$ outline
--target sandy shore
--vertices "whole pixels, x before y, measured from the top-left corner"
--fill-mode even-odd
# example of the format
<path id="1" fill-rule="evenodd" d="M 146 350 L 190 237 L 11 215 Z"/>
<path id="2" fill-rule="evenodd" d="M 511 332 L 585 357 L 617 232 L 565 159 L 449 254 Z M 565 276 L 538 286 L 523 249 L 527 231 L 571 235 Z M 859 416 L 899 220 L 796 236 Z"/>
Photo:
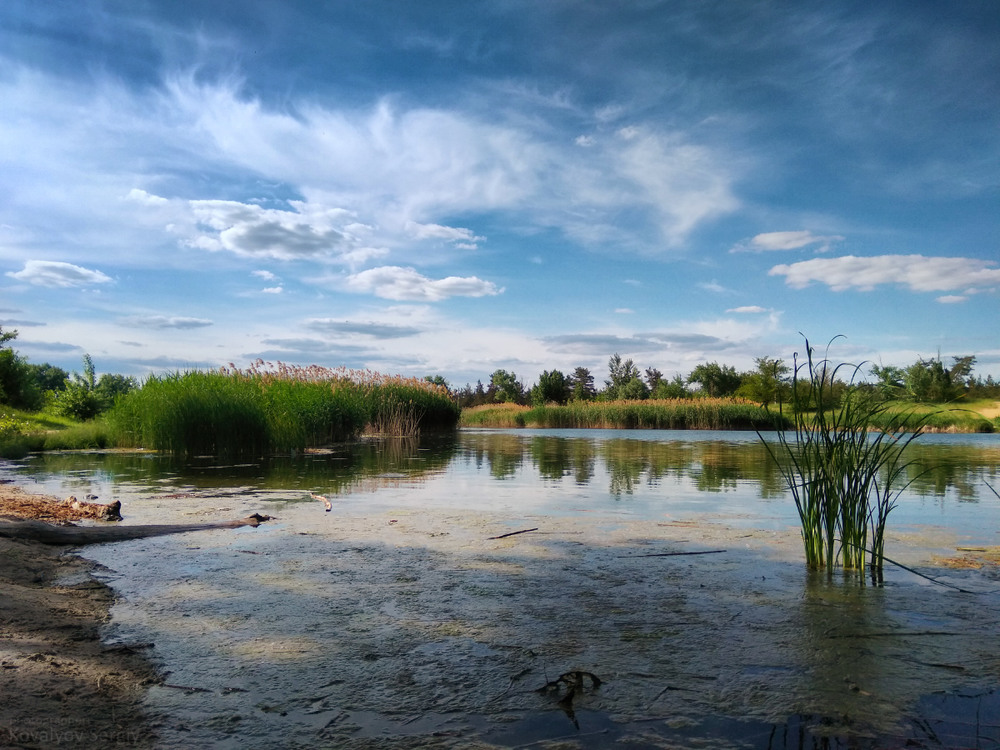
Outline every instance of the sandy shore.
<path id="1" fill-rule="evenodd" d="M 155 670 L 145 657 L 143 647 L 109 646 L 101 642 L 101 626 L 108 621 L 114 593 L 90 575 L 95 566 L 64 549 L 10 539 L 0 539 L 0 694 L 0 748 L 60 748 L 152 747 L 155 736 L 140 704 L 148 686 L 158 681 Z M 47 501 L 51 505 L 59 500 L 28 495 L 9 485 L 0 485 L 0 515 L 26 517 L 25 508 Z"/>

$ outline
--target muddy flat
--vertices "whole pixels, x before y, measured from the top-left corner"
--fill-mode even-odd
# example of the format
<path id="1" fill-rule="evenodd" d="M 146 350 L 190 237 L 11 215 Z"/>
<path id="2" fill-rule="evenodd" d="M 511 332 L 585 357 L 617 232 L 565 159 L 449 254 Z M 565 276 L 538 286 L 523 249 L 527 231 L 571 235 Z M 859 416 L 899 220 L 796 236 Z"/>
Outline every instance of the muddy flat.
<path id="1" fill-rule="evenodd" d="M 733 526 L 721 518 L 630 520 L 627 514 L 530 515 L 368 506 L 351 501 L 326 514 L 318 504 L 286 505 L 273 527 L 123 543 L 97 557 L 117 569 L 110 582 L 126 596 L 115 613 L 128 639 L 155 640 L 171 684 L 151 688 L 149 706 L 164 717 L 160 730 L 167 741 L 264 748 L 282 738 L 287 746 L 382 747 L 601 747 L 600 740 L 656 748 L 702 740 L 733 747 L 755 731 L 761 738 L 796 726 L 812 735 L 874 742 L 911 739 L 927 697 L 987 694 L 1000 682 L 1000 658 L 993 644 L 1000 620 L 996 568 L 951 569 L 933 565 L 930 550 L 948 541 L 935 529 L 894 534 L 891 543 L 905 561 L 948 585 L 934 584 L 902 569 L 889 571 L 883 587 L 806 572 L 796 529 L 761 530 Z"/>
<path id="2" fill-rule="evenodd" d="M 157 680 L 155 670 L 145 657 L 144 650 L 109 646 L 100 639 L 115 597 L 111 589 L 93 578 L 94 564 L 60 549 L 0 537 L 0 696 L 0 747 L 39 748 L 151 747 L 155 739 L 143 703 L 149 685 Z M 59 500 L 27 494 L 3 484 L 0 488 L 0 512 L 8 514 L 36 507 L 52 513 Z"/>

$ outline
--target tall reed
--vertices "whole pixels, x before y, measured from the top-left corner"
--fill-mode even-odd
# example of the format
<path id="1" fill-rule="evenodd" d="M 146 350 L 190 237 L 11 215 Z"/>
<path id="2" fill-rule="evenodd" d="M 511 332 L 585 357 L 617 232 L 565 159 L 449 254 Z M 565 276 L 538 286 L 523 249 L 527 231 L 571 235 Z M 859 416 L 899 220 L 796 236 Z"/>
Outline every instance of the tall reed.
<path id="1" fill-rule="evenodd" d="M 826 569 L 831 573 L 838 564 L 849 570 L 864 570 L 867 563 L 874 581 L 881 581 L 884 561 L 885 530 L 888 518 L 901 492 L 914 480 L 908 477 L 911 462 L 904 460 L 905 449 L 922 433 L 925 416 L 892 410 L 855 384 L 861 365 L 833 364 L 826 358 L 817 361 L 807 339 L 805 361 L 800 363 L 796 354 L 793 376 L 792 431 L 777 430 L 776 442 L 769 441 L 758 431 L 761 440 L 778 466 L 798 510 L 807 565 L 810 569 Z M 850 372 L 847 393 L 834 398 L 834 386 L 843 370 Z"/>
<path id="2" fill-rule="evenodd" d="M 497 405 L 465 410 L 462 417 L 463 425 L 470 426 L 563 428 L 584 429 L 670 429 L 737 430 L 766 429 L 773 425 L 775 416 L 754 402 L 737 399 L 706 398 L 690 399 L 595 402 L 574 401 L 566 405 L 548 405 L 531 408 Z"/>
<path id="3" fill-rule="evenodd" d="M 453 428 L 458 421 L 458 408 L 443 388 L 423 381 L 380 375 L 376 372 L 269 364 L 259 360 L 244 371 L 233 366 L 210 372 L 189 372 L 151 378 L 120 401 L 107 417 L 117 445 L 152 448 L 184 457 L 210 455 L 229 460 L 255 459 L 275 452 L 297 451 L 357 438 L 372 423 L 381 434 L 414 435 L 423 429 Z"/>

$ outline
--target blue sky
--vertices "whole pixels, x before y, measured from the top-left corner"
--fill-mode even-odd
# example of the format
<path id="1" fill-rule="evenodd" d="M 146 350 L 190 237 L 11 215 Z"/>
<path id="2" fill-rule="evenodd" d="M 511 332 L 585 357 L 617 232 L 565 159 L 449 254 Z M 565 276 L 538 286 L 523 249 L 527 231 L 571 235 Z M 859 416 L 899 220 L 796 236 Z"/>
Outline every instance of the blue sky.
<path id="1" fill-rule="evenodd" d="M 360 368 L 417 376 L 442 374 L 456 387 L 511 369 L 529 386 L 542 370 L 589 367 L 600 382 L 614 352 L 672 376 L 709 360 L 749 369 L 755 356 L 791 357 L 806 336 L 819 345 L 839 334 L 836 358 L 907 366 L 919 357 L 977 355 L 976 374 L 1000 376 L 1000 4 L 993 2 L 581 2 L 561 0 L 307 2 L 7 1 L 0 9 L 0 326 L 20 331 L 15 347 L 30 360 L 77 370 L 88 352 L 101 372 L 140 374 L 263 360 Z"/>

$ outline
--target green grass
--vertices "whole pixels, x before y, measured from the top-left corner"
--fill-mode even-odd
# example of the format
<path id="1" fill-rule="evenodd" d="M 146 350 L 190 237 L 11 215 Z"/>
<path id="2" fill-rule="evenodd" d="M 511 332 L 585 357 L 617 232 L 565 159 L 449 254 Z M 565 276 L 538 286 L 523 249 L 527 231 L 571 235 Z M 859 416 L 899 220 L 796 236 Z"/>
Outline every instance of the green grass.
<path id="1" fill-rule="evenodd" d="M 755 403 L 738 399 L 706 399 L 693 399 L 598 402 L 572 402 L 566 406 L 549 405 L 530 408 L 511 405 L 497 405 L 463 410 L 461 425 L 469 427 L 518 427 L 596 429 L 676 429 L 733 430 L 772 429 L 776 416 Z"/>
<path id="2" fill-rule="evenodd" d="M 107 418 L 116 446 L 144 447 L 184 457 L 210 455 L 229 460 L 250 460 L 271 454 L 293 452 L 355 439 L 362 433 L 410 437 L 423 430 L 454 429 L 459 411 L 444 389 L 423 381 L 380 375 L 370 371 L 330 370 L 318 367 L 266 366 L 260 361 L 248 370 L 195 371 L 151 378 L 116 404 Z"/>
<path id="3" fill-rule="evenodd" d="M 49 450 L 70 450 L 108 447 L 110 440 L 106 426 L 100 422 L 82 423 L 69 417 L 54 415 L 47 412 L 27 412 L 0 406 L 0 457 L 13 459 L 22 458 L 30 452 Z"/>
<path id="4" fill-rule="evenodd" d="M 943 405 L 933 404 L 916 404 L 904 402 L 889 402 L 874 426 L 881 428 L 903 414 L 922 419 L 923 430 L 929 432 L 988 433 L 994 432 L 1000 424 L 996 418 L 992 419 L 985 416 L 972 404 L 963 402 Z"/>

